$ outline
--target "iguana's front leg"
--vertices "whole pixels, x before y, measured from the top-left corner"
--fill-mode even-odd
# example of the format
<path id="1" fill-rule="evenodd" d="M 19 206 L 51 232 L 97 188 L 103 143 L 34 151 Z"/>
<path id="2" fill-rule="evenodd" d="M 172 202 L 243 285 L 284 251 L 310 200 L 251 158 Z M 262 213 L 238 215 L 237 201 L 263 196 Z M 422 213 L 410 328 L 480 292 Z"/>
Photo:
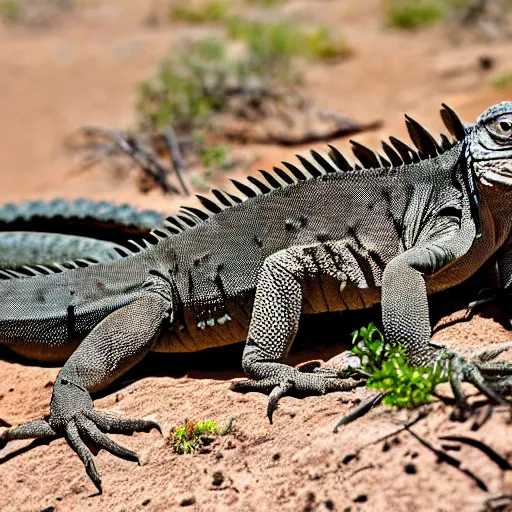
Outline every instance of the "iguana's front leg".
<path id="1" fill-rule="evenodd" d="M 427 246 L 412 248 L 393 259 L 387 266 L 383 274 L 382 293 L 382 313 L 386 342 L 393 344 L 401 344 L 405 349 L 410 364 L 425 366 L 440 363 L 443 357 L 450 368 L 450 381 L 460 409 L 464 411 L 467 407 L 460 385 L 461 381 L 470 382 L 489 398 L 495 402 L 503 402 L 502 398 L 494 389 L 493 383 L 487 377 L 500 375 L 504 377 L 510 376 L 511 366 L 503 362 L 494 363 L 490 361 L 505 349 L 503 348 L 491 354 L 492 350 L 476 356 L 474 360 L 467 360 L 453 351 L 430 343 L 431 332 L 426 287 L 424 275 L 434 274 L 455 257 L 446 246 L 432 244 Z"/>
<path id="2" fill-rule="evenodd" d="M 232 389 L 239 391 L 261 391 L 270 392 L 267 414 L 271 423 L 273 414 L 281 397 L 293 390 L 304 393 L 323 394 L 327 392 L 353 389 L 360 381 L 338 378 L 338 370 L 325 370 L 320 373 L 305 373 L 279 362 L 287 355 L 297 331 L 302 309 L 302 281 L 307 270 L 301 260 L 301 247 L 296 247 L 273 254 L 266 259 L 260 271 L 246 345 L 244 351 L 242 364 L 245 372 L 252 380 L 234 383 Z"/>
<path id="3" fill-rule="evenodd" d="M 113 432 L 130 434 L 136 431 L 148 431 L 154 428 L 159 429 L 158 424 L 150 420 L 136 419 L 120 419 L 95 410 L 90 396 L 90 392 L 100 389 L 113 381 L 143 358 L 150 349 L 159 332 L 162 322 L 168 315 L 172 305 L 171 300 L 157 292 L 143 292 L 130 303 L 113 312 L 96 326 L 72 355 L 59 373 L 54 385 L 49 416 L 43 419 L 26 423 L 3 432 L 0 436 L 0 447 L 10 440 L 64 435 L 72 448 L 78 455 L 84 464 L 87 473 L 99 491 L 102 492 L 100 476 L 97 471 L 92 453 L 87 445 L 87 441 L 124 459 L 139 461 L 136 453 L 119 445 L 106 436 L 103 432 Z"/>

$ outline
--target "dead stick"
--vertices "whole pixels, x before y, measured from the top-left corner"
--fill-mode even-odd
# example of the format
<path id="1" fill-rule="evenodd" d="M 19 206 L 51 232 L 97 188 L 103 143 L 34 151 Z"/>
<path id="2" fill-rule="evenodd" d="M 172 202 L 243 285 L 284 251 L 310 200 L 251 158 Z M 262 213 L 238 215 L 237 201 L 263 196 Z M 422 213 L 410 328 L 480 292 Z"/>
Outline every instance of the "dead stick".
<path id="1" fill-rule="evenodd" d="M 431 451 L 436 454 L 439 460 L 447 463 L 459 471 L 463 473 L 475 482 L 481 490 L 487 491 L 488 489 L 485 483 L 471 471 L 463 466 L 462 462 L 454 457 L 453 457 L 441 449 L 437 448 L 433 445 L 412 431 L 408 425 L 405 429 L 407 431 L 424 446 Z"/>
<path id="2" fill-rule="evenodd" d="M 177 176 L 185 195 L 190 195 L 189 190 L 183 178 L 183 174 L 184 166 L 182 157 L 176 137 L 173 129 L 171 124 L 168 124 L 164 132 L 164 136 L 168 146 L 174 170 Z"/>

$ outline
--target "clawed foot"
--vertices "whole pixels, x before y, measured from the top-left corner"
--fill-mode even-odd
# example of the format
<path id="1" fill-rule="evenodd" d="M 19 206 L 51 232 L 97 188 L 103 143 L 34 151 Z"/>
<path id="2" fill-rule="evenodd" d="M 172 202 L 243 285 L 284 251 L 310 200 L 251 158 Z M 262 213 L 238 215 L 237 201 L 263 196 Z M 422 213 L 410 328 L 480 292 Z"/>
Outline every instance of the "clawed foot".
<path id="1" fill-rule="evenodd" d="M 512 389 L 512 363 L 505 361 L 494 361 L 498 356 L 512 347 L 512 343 L 503 343 L 489 346 L 473 353 L 467 358 L 461 356 L 455 352 L 445 349 L 445 356 L 449 361 L 449 379 L 456 403 L 456 408 L 452 417 L 458 420 L 465 420 L 473 413 L 461 388 L 461 382 L 468 382 L 472 384 L 493 403 L 510 406 L 505 397 Z"/>
<path id="2" fill-rule="evenodd" d="M 472 384 L 493 403 L 505 405 L 511 409 L 511 405 L 504 397 L 512 393 L 512 363 L 505 361 L 494 361 L 498 356 L 512 347 L 512 341 L 507 343 L 495 344 L 474 352 L 468 357 L 464 357 L 454 351 L 447 349 L 442 345 L 431 343 L 431 346 L 438 352 L 436 364 L 443 364 L 448 375 L 455 400 L 455 409 L 452 415 L 452 419 L 463 421 L 475 412 L 468 403 L 467 398 L 462 389 L 462 382 L 468 382 Z M 334 429 L 336 433 L 341 425 L 345 425 L 364 415 L 375 405 L 379 403 L 386 393 L 379 393 L 370 397 L 339 420 Z"/>
<path id="3" fill-rule="evenodd" d="M 117 443 L 108 437 L 105 433 L 121 433 L 130 435 L 136 432 L 148 432 L 154 428 L 161 432 L 159 425 L 155 421 L 140 419 L 120 419 L 94 409 L 92 400 L 87 392 L 71 383 L 65 381 L 59 383 L 54 392 L 50 417 L 28 422 L 4 431 L 0 436 L 0 450 L 11 440 L 28 439 L 53 438 L 64 436 L 71 447 L 77 454 L 83 463 L 87 474 L 94 484 L 101 495 L 102 491 L 101 480 L 93 456 L 102 448 L 123 459 L 140 463 L 138 456 L 135 452 Z M 65 386 L 67 390 L 63 394 L 60 386 Z"/>
<path id="4" fill-rule="evenodd" d="M 269 393 L 267 413 L 270 423 L 273 423 L 273 414 L 277 408 L 279 400 L 287 394 L 294 391 L 303 394 L 323 394 L 335 391 L 347 391 L 364 384 L 364 382 L 350 378 L 339 378 L 339 370 L 333 369 L 321 368 L 319 372 L 313 373 L 305 373 L 289 366 L 277 363 L 258 363 L 258 373 L 268 375 L 260 379 L 250 380 L 233 383 L 231 387 L 232 390 L 241 392 L 256 391 Z"/>

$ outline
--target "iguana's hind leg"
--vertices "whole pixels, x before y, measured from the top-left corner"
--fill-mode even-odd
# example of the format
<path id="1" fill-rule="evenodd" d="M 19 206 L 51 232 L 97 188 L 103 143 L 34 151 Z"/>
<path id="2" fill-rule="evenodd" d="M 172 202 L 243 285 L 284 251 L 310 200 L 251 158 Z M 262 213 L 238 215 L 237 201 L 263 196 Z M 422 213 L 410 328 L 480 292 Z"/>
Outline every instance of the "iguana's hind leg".
<path id="1" fill-rule="evenodd" d="M 104 449 L 121 458 L 138 462 L 137 454 L 108 438 L 105 433 L 130 433 L 160 428 L 154 421 L 141 419 L 120 419 L 94 409 L 90 392 L 103 388 L 141 360 L 151 348 L 160 331 L 162 323 L 168 316 L 172 306 L 172 298 L 164 285 L 155 278 L 132 302 L 114 311 L 97 325 L 70 357 L 60 372 L 54 385 L 49 416 L 43 419 L 29 422 L 5 431 L 0 435 L 0 448 L 9 440 L 58 436 L 63 436 L 82 461 L 88 475 L 101 494 L 101 480 L 89 445 Z"/>
<path id="2" fill-rule="evenodd" d="M 292 390 L 309 394 L 323 394 L 327 392 L 352 389 L 360 383 L 351 379 L 337 379 L 339 371 L 335 369 L 318 373 L 305 373 L 279 362 L 286 356 L 292 344 L 297 331 L 302 307 L 302 283 L 306 270 L 295 252 L 301 248 L 291 248 L 271 255 L 265 261 L 260 271 L 246 345 L 244 350 L 242 364 L 245 372 L 252 380 L 234 383 L 232 389 L 238 391 L 261 391 L 270 393 L 267 413 L 270 421 L 280 398 Z"/>

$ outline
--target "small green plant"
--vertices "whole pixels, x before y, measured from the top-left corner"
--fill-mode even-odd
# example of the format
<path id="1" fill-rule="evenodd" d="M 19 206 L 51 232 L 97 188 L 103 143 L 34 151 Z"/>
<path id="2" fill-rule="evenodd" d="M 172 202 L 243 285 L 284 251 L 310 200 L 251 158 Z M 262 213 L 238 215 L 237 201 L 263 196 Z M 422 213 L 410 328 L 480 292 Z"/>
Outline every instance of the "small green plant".
<path id="1" fill-rule="evenodd" d="M 408 29 L 416 28 L 433 23 L 443 18 L 446 13 L 446 8 L 443 2 L 439 0 L 388 0 L 386 12 L 386 26 Z"/>
<path id="2" fill-rule="evenodd" d="M 354 345 L 352 353 L 360 359 L 361 363 L 360 373 L 368 377 L 367 387 L 387 392 L 383 403 L 401 408 L 413 408 L 422 404 L 429 403 L 436 385 L 447 380 L 442 374 L 441 365 L 437 364 L 430 367 L 417 367 L 408 365 L 404 348 L 400 346 L 391 347 L 385 343 L 382 334 L 372 322 L 368 327 L 364 327 L 352 333 L 352 341 Z"/>
<path id="3" fill-rule="evenodd" d="M 4 23 L 15 23 L 21 20 L 23 12 L 23 7 L 20 1 L 14 0 L 4 0 L 0 2 L 0 17 Z"/>
<path id="4" fill-rule="evenodd" d="M 215 435 L 218 434 L 218 428 L 216 422 L 210 420 L 202 422 L 193 422 L 186 419 L 183 425 L 171 428 L 167 439 L 169 444 L 175 453 L 182 454 L 191 453 L 212 442 Z"/>
<path id="5" fill-rule="evenodd" d="M 492 84 L 493 86 L 499 89 L 503 89 L 508 88 L 512 86 L 512 70 L 505 70 L 492 79 Z"/>
<path id="6" fill-rule="evenodd" d="M 232 428 L 234 417 L 230 417 L 225 427 L 220 432 L 216 422 L 212 420 L 208 420 L 203 422 L 193 422 L 186 419 L 183 425 L 177 426 L 171 428 L 167 437 L 167 442 L 175 453 L 182 454 L 191 453 L 201 449 L 211 443 L 217 435 L 223 436 L 229 434 Z"/>
<path id="7" fill-rule="evenodd" d="M 229 2 L 214 0 L 201 5 L 189 5 L 189 3 L 183 3 L 175 5 L 171 8 L 170 16 L 172 20 L 180 21 L 184 21 L 188 23 L 193 23 L 197 24 L 224 20 L 230 11 L 231 5 Z"/>

